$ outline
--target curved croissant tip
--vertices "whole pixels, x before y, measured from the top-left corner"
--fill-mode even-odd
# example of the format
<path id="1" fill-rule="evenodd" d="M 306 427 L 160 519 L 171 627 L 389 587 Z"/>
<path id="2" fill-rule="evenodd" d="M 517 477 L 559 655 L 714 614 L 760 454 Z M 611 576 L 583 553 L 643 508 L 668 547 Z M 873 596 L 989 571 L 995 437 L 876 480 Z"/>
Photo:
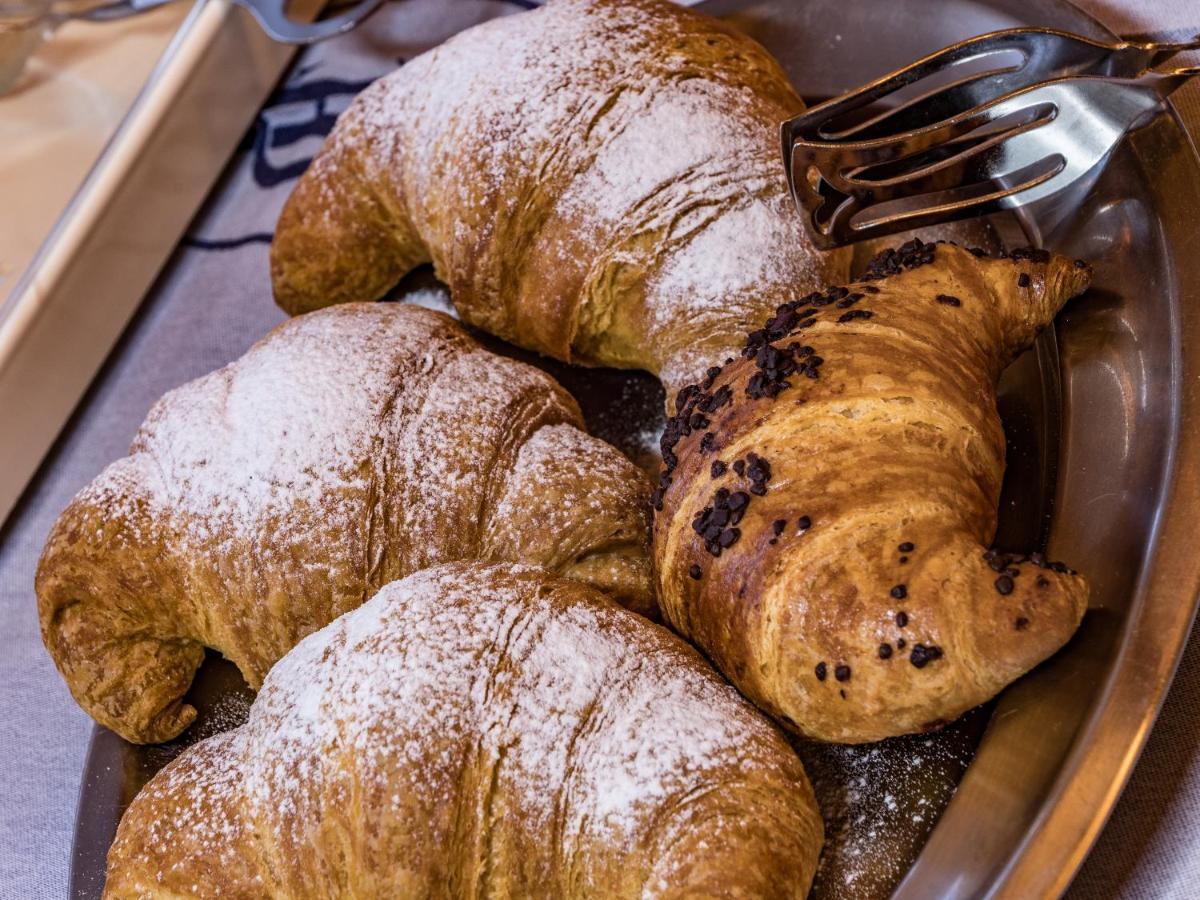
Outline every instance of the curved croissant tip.
<path id="1" fill-rule="evenodd" d="M 127 741 L 137 744 L 157 744 L 169 741 L 177 737 L 193 724 L 197 716 L 197 709 L 180 698 L 168 702 L 141 726 L 130 729 L 119 722 L 107 726 Z"/>
<path id="2" fill-rule="evenodd" d="M 1086 580 L 1076 573 L 1035 569 L 1007 582 L 1013 585 L 1005 603 L 997 605 L 993 616 L 983 623 L 978 637 L 981 652 L 990 655 L 1005 683 L 1014 680 L 1042 663 L 1065 645 L 1077 630 L 1087 607 L 1089 589 Z"/>

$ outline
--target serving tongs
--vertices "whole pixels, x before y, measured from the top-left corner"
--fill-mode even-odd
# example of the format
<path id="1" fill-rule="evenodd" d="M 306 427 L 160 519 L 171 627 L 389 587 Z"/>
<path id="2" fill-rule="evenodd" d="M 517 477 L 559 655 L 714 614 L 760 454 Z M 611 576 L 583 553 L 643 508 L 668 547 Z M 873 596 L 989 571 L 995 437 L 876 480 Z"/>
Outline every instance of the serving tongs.
<path id="1" fill-rule="evenodd" d="M 782 147 L 790 189 L 816 245 L 824 250 L 869 238 L 1027 205 L 1081 183 L 1091 184 L 1124 134 L 1148 123 L 1162 109 L 1167 96 L 1200 70 L 1198 66 L 1163 72 L 1153 70 L 1181 51 L 1200 49 L 1200 40 L 1187 43 L 1104 43 L 1049 28 L 1018 28 L 989 33 L 957 43 L 851 92 L 818 105 L 782 125 Z M 895 105 L 882 110 L 876 105 L 890 98 Z"/>

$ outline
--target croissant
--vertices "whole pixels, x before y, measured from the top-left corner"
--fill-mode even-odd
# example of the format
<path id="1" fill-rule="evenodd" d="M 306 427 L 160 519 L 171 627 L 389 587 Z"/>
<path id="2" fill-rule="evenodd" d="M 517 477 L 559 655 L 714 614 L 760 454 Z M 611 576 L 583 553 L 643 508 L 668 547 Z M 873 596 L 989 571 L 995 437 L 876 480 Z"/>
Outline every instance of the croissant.
<path id="1" fill-rule="evenodd" d="M 760 45 L 717 20 L 662 0 L 552 0 L 536 11 L 490 21 L 458 35 L 367 88 L 348 109 L 284 206 L 272 244 L 271 263 L 276 301 L 293 315 L 330 303 L 378 298 L 412 267 L 431 260 L 464 320 L 509 341 L 564 361 L 649 370 L 675 389 L 701 375 L 711 358 L 724 358 L 753 324 L 787 299 L 847 276 L 848 254 L 819 254 L 810 244 L 790 199 L 779 157 L 778 124 L 804 108 L 780 67 Z"/>
<path id="2" fill-rule="evenodd" d="M 741 355 L 681 392 L 663 438 L 665 468 L 655 502 L 654 557 L 664 616 L 761 707 L 807 737 L 852 743 L 935 727 L 979 704 L 1059 648 L 1074 632 L 1086 607 L 1088 589 L 1083 577 L 1037 554 L 1025 556 L 992 552 L 1006 443 L 994 402 L 1000 372 L 1090 279 L 1088 266 L 1039 250 L 1014 252 L 1012 258 L 988 259 L 953 245 L 914 242 L 878 257 L 863 281 L 796 299 L 747 337 Z"/>
<path id="3" fill-rule="evenodd" d="M 542 372 L 486 351 L 447 315 L 400 304 L 352 304 L 285 322 L 233 364 L 167 394 L 151 411 L 127 457 L 111 465 L 73 500 L 51 531 L 35 580 L 44 643 L 79 704 L 99 722 L 135 743 L 169 740 L 191 723 L 196 711 L 182 699 L 208 646 L 232 660 L 253 687 L 298 640 L 361 604 L 384 584 L 437 563 L 459 560 L 529 561 L 608 590 L 639 611 L 651 613 L 645 476 L 615 449 L 585 433 L 574 399 Z"/>
<path id="4" fill-rule="evenodd" d="M 368 603 L 299 643 L 269 674 L 244 726 L 190 747 L 146 786 L 125 813 L 108 857 L 107 898 L 162 896 L 307 898 L 508 897 L 804 898 L 810 886 L 822 842 L 822 823 L 801 764 L 781 735 L 677 637 L 606 600 L 592 588 L 525 566 L 456 563 L 427 570 L 386 586 Z"/>

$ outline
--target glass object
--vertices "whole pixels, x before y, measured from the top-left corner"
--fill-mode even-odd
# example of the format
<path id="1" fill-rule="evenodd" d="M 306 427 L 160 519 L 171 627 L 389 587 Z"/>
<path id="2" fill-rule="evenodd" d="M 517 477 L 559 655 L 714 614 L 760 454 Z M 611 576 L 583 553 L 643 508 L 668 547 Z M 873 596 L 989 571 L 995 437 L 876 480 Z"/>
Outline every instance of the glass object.
<path id="1" fill-rule="evenodd" d="M 10 90 L 16 83 L 25 67 L 26 62 L 43 40 L 48 30 L 48 16 L 51 0 L 0 0 L 0 96 Z"/>

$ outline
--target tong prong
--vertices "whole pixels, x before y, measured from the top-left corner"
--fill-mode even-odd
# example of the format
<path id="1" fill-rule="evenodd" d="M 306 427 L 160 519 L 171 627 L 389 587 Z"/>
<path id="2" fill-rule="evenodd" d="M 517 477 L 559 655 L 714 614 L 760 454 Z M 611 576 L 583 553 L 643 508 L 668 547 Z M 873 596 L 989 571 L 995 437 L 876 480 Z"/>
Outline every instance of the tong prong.
<path id="1" fill-rule="evenodd" d="M 885 123 L 895 130 L 913 130 L 936 119 L 940 111 L 973 107 L 985 99 L 1030 87 L 1052 77 L 1091 75 L 1135 79 L 1178 53 L 1200 48 L 1200 41 L 1177 43 L 1101 42 L 1049 28 L 1018 28 L 999 31 L 968 39 L 931 54 L 898 71 L 871 82 L 858 89 L 814 107 L 793 121 L 792 138 L 833 140 L 867 136 L 871 129 L 877 134 Z M 837 120 L 956 65 L 1013 51 L 1021 53 L 1021 63 L 968 75 L 847 128 L 834 127 Z"/>
<path id="2" fill-rule="evenodd" d="M 876 200 L 888 200 L 887 189 L 906 185 L 938 174 L 961 182 L 965 167 L 1020 134 L 1042 126 L 1052 120 L 1056 110 L 1050 105 L 1043 103 L 1020 110 L 1025 115 L 1011 114 L 1002 118 L 1013 118 L 1013 122 L 1005 127 L 982 134 L 975 128 L 923 151 L 888 162 L 856 166 L 839 173 L 834 184 L 849 189 L 861 188 L 872 190 Z M 890 168 L 899 170 L 899 174 L 881 177 L 871 177 L 873 172 L 886 171 Z M 924 164 L 921 158 L 933 155 L 932 159 Z"/>
<path id="3" fill-rule="evenodd" d="M 792 145 L 793 166 L 798 160 L 801 166 L 818 166 L 825 181 L 846 194 L 859 189 L 872 189 L 876 199 L 891 196 L 902 184 L 915 182 L 925 175 L 940 172 L 958 175 L 962 166 L 1014 136 L 1052 121 L 1057 112 L 1053 103 L 1034 97 L 1026 104 L 1020 91 L 1016 97 L 1003 98 L 918 131 L 867 141 L 830 144 L 825 142 L 797 141 Z M 917 167 L 906 175 L 875 181 L 863 178 L 863 173 L 890 166 L 896 168 L 911 162 Z M 922 155 L 959 147 L 963 148 L 954 154 L 940 153 L 941 158 L 923 167 L 919 161 Z M 852 165 L 841 165 L 841 159 L 852 160 Z M 980 131 L 999 124 L 995 131 Z M 821 160 L 829 160 L 823 165 L 818 165 Z"/>
<path id="4" fill-rule="evenodd" d="M 874 214 L 847 206 L 841 209 L 846 228 L 852 231 L 864 231 L 885 228 L 891 231 L 905 230 L 963 218 L 989 214 L 1003 210 L 1011 197 L 1044 184 L 1058 175 L 1063 170 L 1063 160 L 1059 157 L 1048 157 L 1029 166 L 1026 171 L 1016 173 L 1011 184 L 1006 186 L 983 184 L 965 185 L 924 196 L 924 205 L 896 206 L 890 210 L 883 205 L 867 207 L 866 211 L 875 210 Z"/>

